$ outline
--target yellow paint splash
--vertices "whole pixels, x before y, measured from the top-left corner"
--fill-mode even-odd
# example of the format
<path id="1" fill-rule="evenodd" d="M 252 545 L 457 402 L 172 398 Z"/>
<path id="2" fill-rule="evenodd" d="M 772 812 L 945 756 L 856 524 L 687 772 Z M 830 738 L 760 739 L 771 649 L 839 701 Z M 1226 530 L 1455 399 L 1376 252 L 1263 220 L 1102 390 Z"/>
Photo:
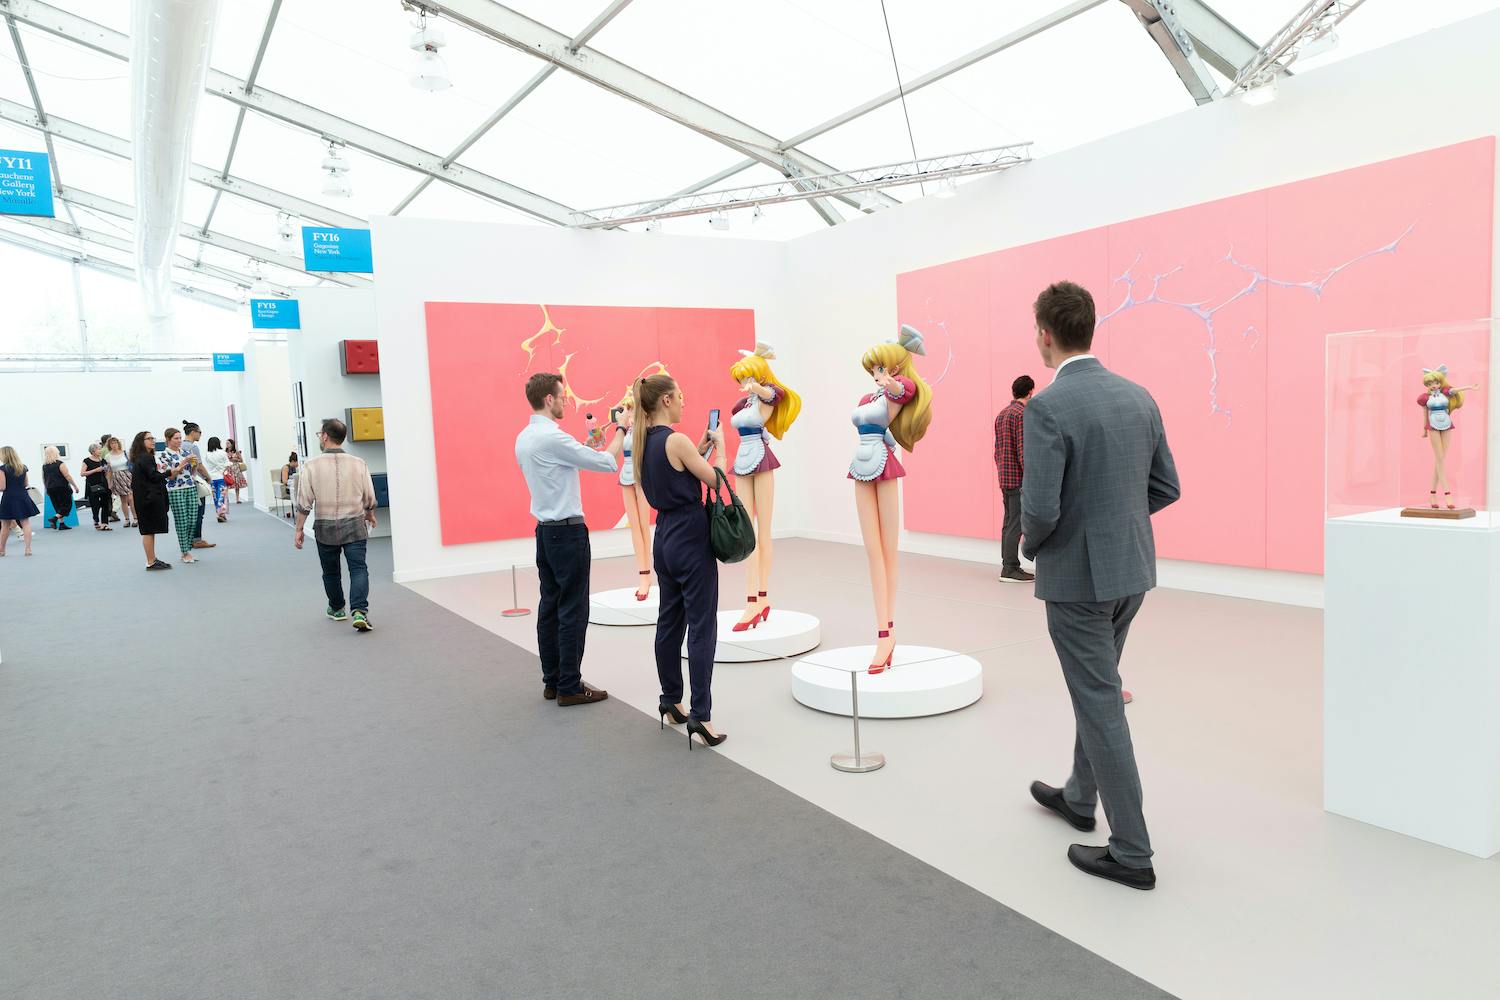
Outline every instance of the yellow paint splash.
<path id="1" fill-rule="evenodd" d="M 592 399 L 582 399 L 574 392 L 572 384 L 568 377 L 567 372 L 569 364 L 576 355 L 576 352 L 567 354 L 559 369 L 558 373 L 564 379 L 564 402 L 572 402 L 575 411 L 587 405 L 591 405 L 600 402 L 604 397 L 600 397 Z"/>
<path id="2" fill-rule="evenodd" d="M 553 345 L 560 344 L 565 328 L 557 327 L 551 319 L 546 306 L 541 304 L 543 322 L 542 327 L 532 336 L 521 342 L 520 347 L 527 355 L 527 362 L 523 370 L 523 374 L 529 370 L 534 359 L 537 341 L 550 332 L 555 334 Z"/>

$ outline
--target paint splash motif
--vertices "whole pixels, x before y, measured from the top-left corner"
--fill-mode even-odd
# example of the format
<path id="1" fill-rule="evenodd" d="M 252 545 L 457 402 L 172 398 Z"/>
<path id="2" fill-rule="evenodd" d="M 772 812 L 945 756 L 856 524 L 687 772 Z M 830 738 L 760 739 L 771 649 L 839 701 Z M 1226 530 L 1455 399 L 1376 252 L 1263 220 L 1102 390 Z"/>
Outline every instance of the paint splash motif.
<path id="1" fill-rule="evenodd" d="M 559 367 L 558 374 L 563 378 L 564 394 L 564 403 L 571 402 L 576 412 L 584 406 L 591 405 L 599 402 L 605 397 L 601 396 L 591 399 L 580 398 L 574 391 L 572 383 L 567 374 L 569 365 L 577 352 L 567 354 Z"/>
<path id="2" fill-rule="evenodd" d="M 1182 264 L 1149 277 L 1150 291 L 1142 297 L 1137 297 L 1138 286 L 1147 283 L 1135 274 L 1145 251 L 1138 252 L 1132 263 L 1112 284 L 1125 284 L 1124 299 L 1096 322 L 1096 330 L 1115 317 L 1137 307 L 1155 304 L 1186 311 L 1202 323 L 1206 336 L 1203 348 L 1209 363 L 1208 403 L 1210 415 L 1223 415 L 1226 426 L 1232 425 L 1233 411 L 1220 404 L 1220 374 L 1218 361 L 1221 349 L 1215 318 L 1220 311 L 1260 290 L 1262 286 L 1306 290 L 1320 300 L 1327 286 L 1344 271 L 1376 256 L 1395 253 L 1400 245 L 1417 227 L 1415 221 L 1388 244 L 1364 252 L 1309 279 L 1297 281 L 1275 277 L 1235 257 L 1233 246 L 1220 261 L 1244 272 L 1249 276 L 1245 285 L 1216 306 L 1205 302 L 1180 302 L 1162 296 L 1162 284 L 1185 268 Z M 1239 333 L 1240 341 L 1253 351 L 1261 342 L 1261 332 L 1253 323 Z"/>
<path id="3" fill-rule="evenodd" d="M 928 383 L 932 388 L 940 385 L 948 376 L 952 370 L 956 359 L 953 343 L 953 339 L 945 320 L 934 318 L 929 318 L 919 327 L 911 323 L 920 332 L 935 328 L 941 331 L 946 344 L 947 355 L 943 371 L 934 379 L 929 379 Z M 925 307 L 930 313 L 933 308 L 933 301 L 929 296 L 925 301 Z"/>
<path id="4" fill-rule="evenodd" d="M 535 334 L 521 342 L 520 349 L 527 354 L 527 361 L 522 370 L 522 375 L 529 371 L 533 362 L 538 340 L 549 333 L 555 334 L 555 338 L 552 342 L 554 346 L 561 343 L 563 334 L 566 330 L 555 325 L 551 319 L 546 306 L 541 304 L 543 323 L 541 328 Z"/>

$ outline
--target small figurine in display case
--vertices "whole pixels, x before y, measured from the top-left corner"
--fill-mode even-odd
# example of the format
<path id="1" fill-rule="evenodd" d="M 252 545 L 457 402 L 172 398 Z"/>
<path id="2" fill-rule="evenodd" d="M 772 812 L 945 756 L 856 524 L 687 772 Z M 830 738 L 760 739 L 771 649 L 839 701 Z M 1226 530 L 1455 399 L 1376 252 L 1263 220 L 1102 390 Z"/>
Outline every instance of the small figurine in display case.
<path id="1" fill-rule="evenodd" d="M 897 445 L 910 453 L 924 436 L 931 421 L 932 390 L 916 370 L 913 356 L 926 354 L 921 333 L 904 323 L 896 341 L 874 345 L 863 354 L 860 364 L 875 380 L 876 391 L 863 397 L 851 416 L 858 433 L 858 444 L 847 477 L 855 481 L 856 504 L 870 572 L 878 639 L 869 674 L 879 674 L 891 666 L 895 647 L 894 606 L 897 589 L 898 541 L 900 520 L 898 480 L 907 475 L 896 454 Z"/>
<path id="2" fill-rule="evenodd" d="M 744 632 L 769 619 L 771 609 L 768 595 L 773 553 L 772 526 L 774 506 L 775 470 L 780 466 L 765 435 L 780 440 L 799 415 L 802 403 L 799 395 L 777 379 L 769 364 L 776 356 L 768 345 L 758 342 L 754 351 L 740 351 L 742 357 L 731 366 L 730 374 L 745 395 L 733 408 L 730 422 L 740 436 L 732 470 L 738 479 L 738 494 L 755 523 L 757 548 L 746 561 L 748 575 L 746 609 L 732 631 Z"/>
<path id="3" fill-rule="evenodd" d="M 1430 510 L 1441 510 L 1438 496 L 1440 489 L 1448 511 L 1458 510 L 1452 502 L 1446 470 L 1446 461 L 1450 437 L 1454 429 L 1453 414 L 1464 404 L 1464 393 L 1479 390 L 1478 384 L 1453 388 L 1449 383 L 1447 365 L 1441 365 L 1433 369 L 1423 369 L 1422 376 L 1423 391 L 1416 403 L 1422 408 L 1423 436 L 1430 441 L 1434 458 L 1430 497 Z"/>

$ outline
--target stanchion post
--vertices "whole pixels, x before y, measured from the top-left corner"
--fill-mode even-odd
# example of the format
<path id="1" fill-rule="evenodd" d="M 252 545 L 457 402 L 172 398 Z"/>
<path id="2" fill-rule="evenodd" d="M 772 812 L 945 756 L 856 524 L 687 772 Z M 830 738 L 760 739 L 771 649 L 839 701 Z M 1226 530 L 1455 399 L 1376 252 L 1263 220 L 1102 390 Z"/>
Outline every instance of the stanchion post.
<path id="1" fill-rule="evenodd" d="M 512 582 L 513 598 L 512 607 L 501 611 L 502 617 L 511 618 L 524 617 L 531 613 L 530 609 L 520 607 L 519 603 L 517 585 L 516 567 L 513 563 L 512 570 Z"/>

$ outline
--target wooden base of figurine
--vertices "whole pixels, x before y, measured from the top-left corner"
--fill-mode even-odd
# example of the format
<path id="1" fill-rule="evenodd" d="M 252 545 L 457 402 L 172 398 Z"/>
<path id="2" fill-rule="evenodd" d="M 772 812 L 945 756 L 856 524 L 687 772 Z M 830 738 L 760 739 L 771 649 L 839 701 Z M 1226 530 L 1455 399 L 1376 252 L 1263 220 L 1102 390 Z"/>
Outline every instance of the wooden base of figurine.
<path id="1" fill-rule="evenodd" d="M 1399 516 L 1407 517 L 1449 520 L 1458 520 L 1476 517 L 1476 512 L 1473 508 L 1465 507 L 1455 509 L 1423 507 L 1405 507 Z"/>

